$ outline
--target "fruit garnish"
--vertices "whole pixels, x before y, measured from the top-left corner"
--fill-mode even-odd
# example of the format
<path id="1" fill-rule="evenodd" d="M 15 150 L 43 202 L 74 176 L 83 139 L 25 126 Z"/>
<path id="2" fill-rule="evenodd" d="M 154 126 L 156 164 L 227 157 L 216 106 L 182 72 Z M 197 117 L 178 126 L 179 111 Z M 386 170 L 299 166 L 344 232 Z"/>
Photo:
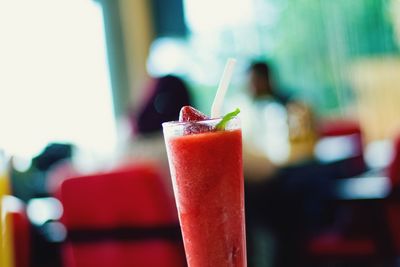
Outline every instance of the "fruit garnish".
<path id="1" fill-rule="evenodd" d="M 196 122 L 201 121 L 209 119 L 210 118 L 201 112 L 190 106 L 185 106 L 183 107 L 182 107 L 180 112 L 179 119 L 180 122 L 191 122 L 191 123 L 184 127 L 184 133 L 185 135 L 202 133 L 207 132 L 213 131 L 212 127 L 201 123 Z"/>
<path id="2" fill-rule="evenodd" d="M 236 110 L 225 115 L 220 122 L 216 125 L 216 129 L 219 130 L 225 130 L 225 128 L 228 122 L 240 113 L 240 109 L 238 107 Z"/>
<path id="3" fill-rule="evenodd" d="M 185 106 L 181 108 L 179 116 L 179 121 L 182 122 L 194 122 L 204 120 L 206 120 L 210 118 L 201 112 L 190 106 Z"/>
<path id="4" fill-rule="evenodd" d="M 188 106 L 185 106 L 181 108 L 179 119 L 179 122 L 190 122 L 190 124 L 186 125 L 184 129 L 184 135 L 196 134 L 201 133 L 217 131 L 225 130 L 225 128 L 228 122 L 240 113 L 240 111 L 238 108 L 234 111 L 229 113 L 222 117 L 221 121 L 214 127 L 212 126 L 201 123 L 200 121 L 207 120 L 209 119 L 209 117 L 192 107 Z"/>

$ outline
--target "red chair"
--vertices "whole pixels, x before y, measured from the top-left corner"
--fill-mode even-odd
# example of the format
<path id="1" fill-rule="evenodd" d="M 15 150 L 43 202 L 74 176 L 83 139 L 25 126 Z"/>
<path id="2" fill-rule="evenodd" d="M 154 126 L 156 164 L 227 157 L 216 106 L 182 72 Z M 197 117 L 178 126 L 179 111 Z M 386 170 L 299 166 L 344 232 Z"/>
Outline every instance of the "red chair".
<path id="1" fill-rule="evenodd" d="M 131 168 L 112 172 L 72 178 L 63 182 L 60 191 L 61 200 L 64 210 L 62 221 L 67 228 L 68 238 L 63 250 L 65 267 L 106 267 L 111 266 L 126 267 L 130 266 L 145 267 L 174 267 L 185 266 L 185 261 L 175 204 L 169 188 L 155 169 L 150 166 L 136 166 Z"/>
<path id="2" fill-rule="evenodd" d="M 5 217 L 10 216 L 11 222 L 12 227 L 11 228 L 12 235 L 14 266 L 17 267 L 30 267 L 30 226 L 28 218 L 26 213 L 25 206 L 22 201 L 15 197 L 11 196 L 3 196 L 4 213 Z"/>
<path id="3" fill-rule="evenodd" d="M 328 233 L 325 233 L 313 239 L 308 245 L 308 252 L 312 258 L 318 261 L 322 260 L 322 261 L 326 260 L 330 261 L 332 260 L 363 259 L 369 259 L 377 257 L 377 249 L 376 245 L 374 241 L 371 237 L 353 237 L 349 238 L 337 232 L 332 232 Z"/>
<path id="4" fill-rule="evenodd" d="M 388 202 L 387 207 L 388 222 L 392 238 L 393 248 L 394 246 L 394 252 L 400 257 L 400 135 L 395 142 L 395 155 L 391 165 L 390 166 L 388 171 L 392 188 L 392 200 Z"/>
<path id="5" fill-rule="evenodd" d="M 383 228 L 378 230 L 381 236 L 379 241 L 372 233 L 365 234 L 361 236 L 347 236 L 340 232 L 329 232 L 318 236 L 314 238 L 309 242 L 307 247 L 309 255 L 313 258 L 328 260 L 359 259 L 369 260 L 374 259 L 390 259 L 394 260 L 396 256 L 400 256 L 400 199 L 399 195 L 400 191 L 400 135 L 395 142 L 395 152 L 394 157 L 389 167 L 386 171 L 390 184 L 390 193 L 383 199 L 371 199 L 372 203 L 377 205 L 374 206 L 376 214 L 370 214 L 374 212 L 370 210 L 369 219 L 373 219 L 381 215 L 379 227 Z M 355 201 L 362 201 L 358 204 L 362 205 L 365 204 L 365 199 L 357 200 L 356 198 Z"/>
<path id="6" fill-rule="evenodd" d="M 363 138 L 361 128 L 358 122 L 351 120 L 338 119 L 336 120 L 328 120 L 320 123 L 319 128 L 318 126 L 319 141 L 316 146 L 316 157 L 326 161 L 339 161 L 345 159 L 345 164 L 342 168 L 346 169 L 346 173 L 350 173 L 352 175 L 360 174 L 366 170 L 366 165 L 364 159 Z"/>
<path id="7" fill-rule="evenodd" d="M 320 135 L 323 136 L 342 136 L 356 134 L 361 134 L 361 131 L 360 126 L 358 122 L 354 120 L 344 119 L 330 119 L 332 120 L 327 120 L 320 123 L 318 129 Z"/>

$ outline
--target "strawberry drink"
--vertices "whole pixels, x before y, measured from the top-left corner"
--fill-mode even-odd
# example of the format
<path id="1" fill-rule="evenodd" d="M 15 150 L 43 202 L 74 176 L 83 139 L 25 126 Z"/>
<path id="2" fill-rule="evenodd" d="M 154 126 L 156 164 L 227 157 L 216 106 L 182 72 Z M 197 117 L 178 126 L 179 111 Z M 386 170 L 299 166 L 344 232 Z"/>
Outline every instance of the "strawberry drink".
<path id="1" fill-rule="evenodd" d="M 170 168 L 182 232 L 186 256 L 189 267 L 246 267 L 246 261 L 243 178 L 242 159 L 242 141 L 239 120 L 235 117 L 238 111 L 231 113 L 221 119 L 208 119 L 205 115 L 190 107 L 182 107 L 179 122 L 169 122 L 163 124 Z"/>

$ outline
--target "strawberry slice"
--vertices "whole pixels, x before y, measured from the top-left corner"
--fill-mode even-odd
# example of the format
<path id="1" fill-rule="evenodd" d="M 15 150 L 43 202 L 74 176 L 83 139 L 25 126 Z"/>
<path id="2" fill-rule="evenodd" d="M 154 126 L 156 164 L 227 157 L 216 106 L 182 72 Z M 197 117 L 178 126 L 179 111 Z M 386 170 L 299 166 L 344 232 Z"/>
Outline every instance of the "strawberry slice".
<path id="1" fill-rule="evenodd" d="M 194 122 L 204 120 L 206 120 L 210 118 L 201 112 L 190 106 L 185 106 L 181 108 L 179 116 L 179 121 L 182 122 Z"/>
<path id="2" fill-rule="evenodd" d="M 213 127 L 199 123 L 196 122 L 201 121 L 209 119 L 209 117 L 197 110 L 192 107 L 188 106 L 185 106 L 181 108 L 179 119 L 180 122 L 192 122 L 186 126 L 184 130 L 184 134 L 186 135 L 202 133 L 209 132 L 214 130 Z"/>

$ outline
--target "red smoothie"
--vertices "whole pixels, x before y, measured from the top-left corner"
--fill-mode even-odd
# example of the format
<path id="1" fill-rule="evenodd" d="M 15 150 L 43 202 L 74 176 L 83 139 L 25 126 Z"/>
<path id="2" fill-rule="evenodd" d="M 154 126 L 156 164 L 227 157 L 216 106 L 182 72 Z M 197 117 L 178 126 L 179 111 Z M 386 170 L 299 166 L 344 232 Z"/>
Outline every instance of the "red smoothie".
<path id="1" fill-rule="evenodd" d="M 187 260 L 190 267 L 246 267 L 246 259 L 244 212 L 244 197 L 242 159 L 242 141 L 240 128 L 217 131 L 211 131 L 185 135 L 166 136 L 166 142 L 171 172 L 173 180 L 175 196 L 177 204 Z"/>

